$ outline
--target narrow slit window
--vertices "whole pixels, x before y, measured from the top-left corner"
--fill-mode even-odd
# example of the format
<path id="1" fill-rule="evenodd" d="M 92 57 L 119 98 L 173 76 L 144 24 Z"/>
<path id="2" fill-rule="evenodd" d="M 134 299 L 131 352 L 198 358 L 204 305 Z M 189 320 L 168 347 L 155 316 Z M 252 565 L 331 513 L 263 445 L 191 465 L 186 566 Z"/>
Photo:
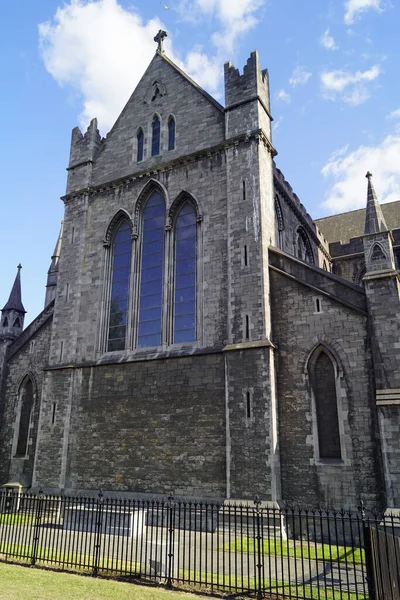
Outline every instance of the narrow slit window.
<path id="1" fill-rule="evenodd" d="M 74 244 L 75 236 L 75 229 L 76 228 L 72 227 L 71 236 L 71 244 Z"/>
<path id="2" fill-rule="evenodd" d="M 172 117 L 170 117 L 168 123 L 168 150 L 174 150 L 175 148 L 175 119 Z"/>
<path id="3" fill-rule="evenodd" d="M 321 311 L 321 300 L 318 298 L 316 298 L 315 301 L 315 311 L 318 313 L 322 312 Z"/>
<path id="4" fill-rule="evenodd" d="M 156 115 L 153 120 L 152 127 L 152 156 L 155 156 L 160 154 L 160 121 L 159 119 Z"/>
<path id="5" fill-rule="evenodd" d="M 244 266 L 247 267 L 248 265 L 248 252 L 247 245 L 245 245 L 244 248 Z"/>
<path id="6" fill-rule="evenodd" d="M 247 419 L 250 419 L 251 417 L 251 395 L 249 391 L 247 391 L 246 396 L 246 409 Z"/>
<path id="7" fill-rule="evenodd" d="M 64 342 L 62 341 L 61 340 L 60 347 L 60 351 L 59 360 L 62 361 L 63 357 Z"/>
<path id="8" fill-rule="evenodd" d="M 163 292 L 164 252 L 165 201 L 160 193 L 154 192 L 147 202 L 143 214 L 141 273 L 139 305 L 138 340 L 138 348 L 158 346 L 162 343 L 162 314 Z"/>
<path id="9" fill-rule="evenodd" d="M 111 295 L 110 295 L 108 336 L 107 351 L 125 350 L 126 344 L 128 307 L 131 257 L 131 231 L 128 222 L 123 221 L 119 226 L 114 237 L 112 252 Z"/>
<path id="10" fill-rule="evenodd" d="M 53 425 L 55 424 L 56 412 L 56 404 L 57 403 L 53 402 L 52 409 L 52 415 L 51 424 Z"/>
<path id="11" fill-rule="evenodd" d="M 142 129 L 141 128 L 138 132 L 137 137 L 137 162 L 139 162 L 143 160 L 144 139 L 144 134 Z"/>
<path id="12" fill-rule="evenodd" d="M 174 343 L 196 341 L 196 273 L 197 251 L 197 231 L 196 214 L 193 207 L 189 202 L 185 202 L 180 211 L 176 222 L 175 235 L 175 279 L 174 302 Z"/>
<path id="13" fill-rule="evenodd" d="M 246 198 L 246 184 L 245 180 L 243 180 L 242 185 L 242 195 L 244 201 Z"/>
<path id="14" fill-rule="evenodd" d="M 247 341 L 250 337 L 250 328 L 249 317 L 246 313 L 245 320 L 245 337 Z"/>

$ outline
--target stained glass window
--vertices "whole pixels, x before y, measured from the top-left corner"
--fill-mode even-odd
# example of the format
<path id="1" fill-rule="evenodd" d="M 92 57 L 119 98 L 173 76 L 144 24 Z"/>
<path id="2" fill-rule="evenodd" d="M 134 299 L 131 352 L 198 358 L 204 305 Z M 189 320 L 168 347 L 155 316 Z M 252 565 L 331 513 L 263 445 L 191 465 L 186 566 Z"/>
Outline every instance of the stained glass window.
<path id="1" fill-rule="evenodd" d="M 197 244 L 197 233 L 196 214 L 194 208 L 190 203 L 186 202 L 182 207 L 177 218 L 175 234 L 175 279 L 174 302 L 174 343 L 194 341 L 196 338 L 196 266 Z"/>
<path id="2" fill-rule="evenodd" d="M 107 350 L 112 351 L 125 349 L 126 343 L 127 323 L 129 292 L 130 266 L 131 264 L 131 231 L 128 223 L 124 220 L 120 225 L 115 235 L 113 245 L 112 274 L 110 304 L 109 326 Z"/>
<path id="3" fill-rule="evenodd" d="M 137 135 L 137 160 L 138 162 L 143 160 L 143 156 L 144 138 L 144 134 L 142 129 L 140 129 Z"/>
<path id="4" fill-rule="evenodd" d="M 175 148 L 175 119 L 171 116 L 168 122 L 168 150 L 174 150 Z"/>
<path id="5" fill-rule="evenodd" d="M 160 122 L 159 118 L 155 115 L 152 125 L 152 156 L 159 155 L 160 153 Z"/>
<path id="6" fill-rule="evenodd" d="M 154 192 L 147 202 L 143 214 L 143 226 L 141 272 L 139 300 L 138 347 L 147 347 L 161 345 L 162 319 L 163 280 L 164 258 L 164 241 L 165 207 L 164 199 L 160 193 Z"/>

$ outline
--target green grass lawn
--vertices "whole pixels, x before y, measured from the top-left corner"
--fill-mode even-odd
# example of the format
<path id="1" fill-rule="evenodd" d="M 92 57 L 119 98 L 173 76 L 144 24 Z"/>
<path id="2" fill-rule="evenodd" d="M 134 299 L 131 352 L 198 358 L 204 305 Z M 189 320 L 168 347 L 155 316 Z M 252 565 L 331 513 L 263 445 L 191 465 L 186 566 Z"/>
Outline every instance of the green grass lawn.
<path id="1" fill-rule="evenodd" d="M 320 544 L 310 543 L 309 547 L 307 541 L 300 541 L 263 540 L 261 551 L 265 555 L 275 555 L 280 556 L 315 560 L 315 559 L 353 564 L 361 564 L 365 562 L 364 554 L 364 550 L 356 548 L 349 548 L 338 546 L 330 546 L 326 544 Z M 257 545 L 257 541 L 251 538 L 239 538 L 224 546 L 225 550 L 254 554 L 258 550 Z"/>
<path id="2" fill-rule="evenodd" d="M 0 524 L 13 525 L 20 525 L 33 523 L 35 521 L 35 517 L 28 515 L 12 513 L 8 514 L 4 513 L 0 515 Z"/>
<path id="3" fill-rule="evenodd" d="M 56 600 L 64 600 L 68 598 L 75 600 L 182 600 L 199 598 L 199 595 L 193 595 L 182 592 L 168 591 L 161 588 L 148 587 L 115 581 L 98 579 L 70 574 L 54 572 L 8 564 L 0 564 L 0 599 L 5 600 Z"/>

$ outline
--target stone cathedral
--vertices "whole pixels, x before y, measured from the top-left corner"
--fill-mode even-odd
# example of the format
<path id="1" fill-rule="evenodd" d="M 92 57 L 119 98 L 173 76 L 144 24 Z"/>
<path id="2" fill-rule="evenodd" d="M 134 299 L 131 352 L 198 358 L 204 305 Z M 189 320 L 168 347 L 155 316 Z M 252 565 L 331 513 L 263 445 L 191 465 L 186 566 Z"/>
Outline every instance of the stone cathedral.
<path id="1" fill-rule="evenodd" d="M 366 208 L 313 221 L 274 161 L 268 72 L 261 69 L 257 52 L 252 52 L 242 73 L 230 63 L 225 64 L 225 107 L 212 98 L 166 56 L 162 42 L 166 32 L 160 32 L 156 54 L 110 132 L 102 140 L 94 118 L 84 134 L 76 127 L 72 132 L 63 224 L 48 274 L 44 310 L 24 329 L 25 310 L 21 298 L 20 266 L 8 300 L 6 289 L 0 324 L 0 484 L 57 493 L 103 490 L 112 493 L 156 496 L 172 493 L 180 497 L 251 499 L 257 494 L 265 501 L 311 506 L 355 508 L 361 497 L 369 507 L 400 507 L 400 201 L 380 206 L 369 172 L 366 181 Z"/>

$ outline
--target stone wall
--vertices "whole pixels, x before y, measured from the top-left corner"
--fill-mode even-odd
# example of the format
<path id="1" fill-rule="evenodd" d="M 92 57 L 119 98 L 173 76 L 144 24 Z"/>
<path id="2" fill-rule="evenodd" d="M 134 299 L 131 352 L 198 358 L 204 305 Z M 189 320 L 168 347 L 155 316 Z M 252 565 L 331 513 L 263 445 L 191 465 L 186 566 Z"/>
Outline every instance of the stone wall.
<path id="1" fill-rule="evenodd" d="M 271 286 L 273 341 L 278 346 L 277 381 L 279 404 L 279 431 L 282 477 L 282 497 L 286 500 L 301 504 L 356 508 L 361 496 L 369 506 L 378 504 L 382 499 L 382 486 L 375 406 L 371 356 L 367 330 L 367 314 L 359 309 L 353 309 L 330 297 L 325 296 L 319 297 L 317 290 L 312 288 L 309 281 L 304 283 L 278 271 L 271 270 Z M 320 345 L 327 348 L 335 360 L 337 368 L 337 401 L 342 453 L 342 460 L 334 462 L 318 459 L 317 427 L 307 366 L 312 351 Z M 316 303 L 318 296 L 321 303 Z"/>
<path id="2" fill-rule="evenodd" d="M 2 424 L 0 432 L 0 481 L 3 485 L 9 481 L 19 481 L 23 480 L 30 485 L 34 465 L 37 435 L 42 396 L 43 380 L 43 368 L 48 363 L 52 318 L 51 320 L 52 306 L 39 315 L 39 316 L 9 349 L 9 354 L 2 406 Z M 12 449 L 16 442 L 19 405 L 19 395 L 20 387 L 27 375 L 33 380 L 34 402 L 30 424 L 28 439 L 28 451 L 26 457 L 12 457 Z"/>
<path id="3" fill-rule="evenodd" d="M 226 488 L 224 360 L 220 353 L 197 356 L 157 360 L 150 360 L 85 368 L 47 371 L 46 393 L 47 401 L 43 408 L 35 480 L 47 488 L 84 489 L 99 489 L 159 494 L 172 492 L 176 494 L 225 497 Z M 55 427 L 51 423 L 50 407 L 52 398 L 57 398 L 58 407 Z"/>

